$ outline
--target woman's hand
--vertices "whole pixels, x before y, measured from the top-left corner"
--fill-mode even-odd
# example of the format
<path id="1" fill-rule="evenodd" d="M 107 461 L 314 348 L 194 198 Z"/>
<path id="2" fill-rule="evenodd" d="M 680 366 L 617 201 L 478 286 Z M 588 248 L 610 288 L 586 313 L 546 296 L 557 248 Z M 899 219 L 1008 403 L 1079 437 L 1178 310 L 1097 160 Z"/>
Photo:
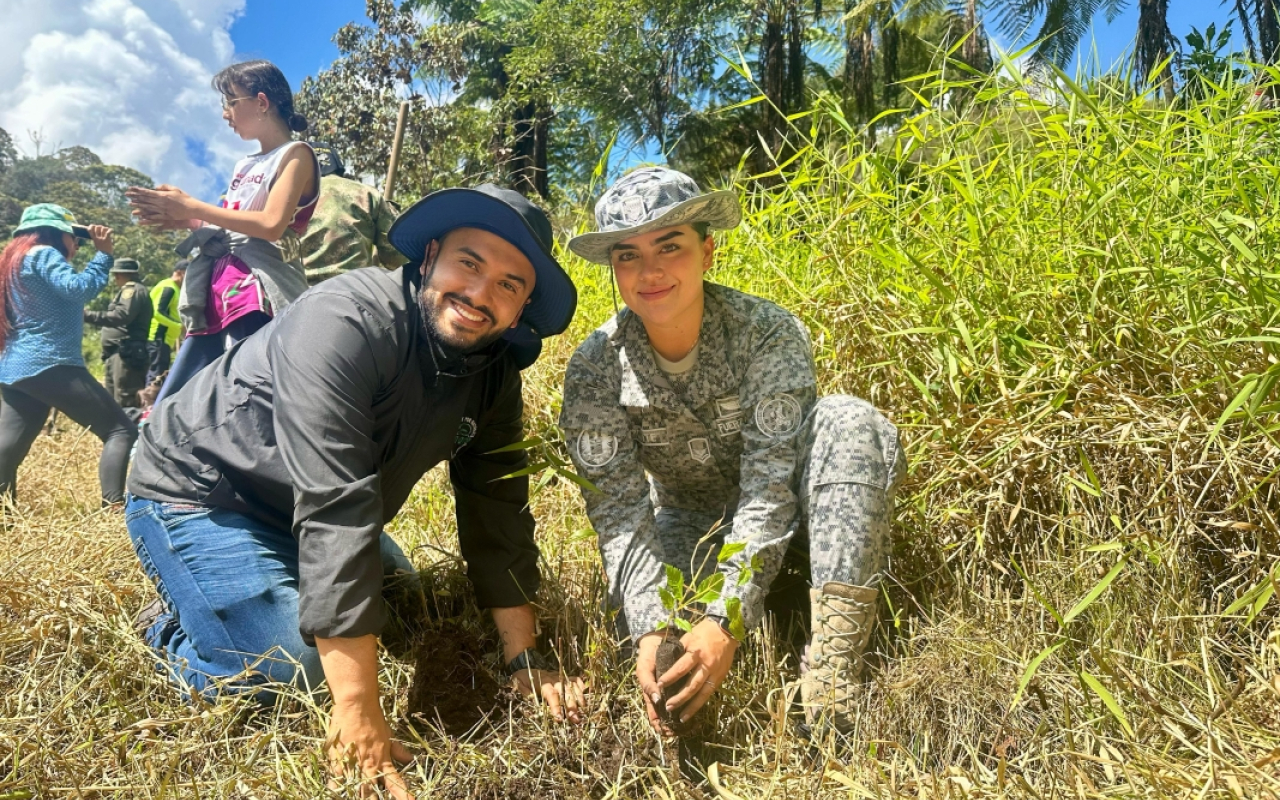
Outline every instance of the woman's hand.
<path id="1" fill-rule="evenodd" d="M 375 696 L 371 702 L 335 702 L 328 730 L 326 745 L 329 769 L 336 780 L 353 773 L 362 782 L 361 797 L 375 797 L 373 787 L 379 787 L 393 800 L 412 800 L 412 795 L 396 767 L 412 761 L 412 756 L 405 747 L 391 738 L 391 732 Z"/>
<path id="2" fill-rule="evenodd" d="M 181 190 L 169 185 L 162 184 L 154 189 L 132 187 L 126 190 L 125 194 L 133 208 L 132 213 L 145 225 L 169 229 L 190 227 L 195 205 L 194 199 Z"/>
<path id="3" fill-rule="evenodd" d="M 105 225 L 88 225 L 88 228 L 92 243 L 97 251 L 109 255 L 113 254 L 114 245 L 113 230 Z"/>
<path id="4" fill-rule="evenodd" d="M 688 723 L 720 686 L 730 670 L 739 643 L 714 620 L 705 618 L 680 639 L 686 652 L 668 671 L 658 678 L 657 685 L 659 692 L 689 674 L 689 679 L 684 688 L 666 702 L 667 710 L 676 715 L 682 725 Z"/>
<path id="5" fill-rule="evenodd" d="M 582 723 L 585 709 L 585 688 L 581 678 L 566 678 L 562 673 L 542 670 L 520 670 L 512 676 L 516 688 L 525 696 L 545 702 L 554 718 L 562 721 L 567 717 L 572 723 Z"/>

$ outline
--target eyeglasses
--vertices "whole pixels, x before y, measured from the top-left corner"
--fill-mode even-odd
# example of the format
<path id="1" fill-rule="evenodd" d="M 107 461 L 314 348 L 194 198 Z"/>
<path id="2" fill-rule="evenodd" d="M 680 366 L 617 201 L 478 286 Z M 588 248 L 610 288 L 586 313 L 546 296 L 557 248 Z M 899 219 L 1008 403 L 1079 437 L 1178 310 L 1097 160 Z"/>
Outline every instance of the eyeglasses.
<path id="1" fill-rule="evenodd" d="M 221 102 L 221 106 L 223 110 L 230 110 L 239 101 L 249 99 L 255 99 L 256 95 L 254 96 L 249 96 L 230 98 L 224 96 Z"/>

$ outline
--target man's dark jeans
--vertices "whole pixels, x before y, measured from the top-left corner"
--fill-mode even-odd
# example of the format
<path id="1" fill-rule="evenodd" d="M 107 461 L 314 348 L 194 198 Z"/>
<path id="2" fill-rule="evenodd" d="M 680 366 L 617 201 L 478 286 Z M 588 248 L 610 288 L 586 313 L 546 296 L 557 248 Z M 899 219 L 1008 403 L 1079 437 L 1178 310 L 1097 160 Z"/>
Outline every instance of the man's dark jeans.
<path id="1" fill-rule="evenodd" d="M 164 503 L 128 496 L 125 513 L 128 531 L 143 569 L 156 586 L 167 609 L 145 633 L 145 639 L 164 662 L 174 683 L 211 697 L 219 693 L 244 693 L 268 683 L 293 684 L 307 691 L 317 689 L 324 678 L 317 649 L 304 643 L 298 628 L 298 544 L 290 532 L 275 529 L 242 514 L 201 505 Z M 401 573 L 414 574 L 412 564 L 397 544 L 384 533 L 381 540 L 384 571 L 389 577 Z M 269 690 L 259 695 L 266 701 L 275 696 Z"/>

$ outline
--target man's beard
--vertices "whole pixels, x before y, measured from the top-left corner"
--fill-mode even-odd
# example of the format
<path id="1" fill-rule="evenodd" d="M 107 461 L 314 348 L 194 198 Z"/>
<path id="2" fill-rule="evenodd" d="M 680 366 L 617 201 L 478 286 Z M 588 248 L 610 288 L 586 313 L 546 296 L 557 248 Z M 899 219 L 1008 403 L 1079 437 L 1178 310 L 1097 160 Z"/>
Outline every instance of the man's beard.
<path id="1" fill-rule="evenodd" d="M 424 287 L 419 293 L 418 300 L 423 327 L 428 336 L 446 360 L 451 361 L 459 360 L 466 356 L 483 350 L 501 339 L 506 331 L 500 328 L 471 340 L 464 340 L 446 331 L 440 323 L 440 317 L 445 302 L 452 300 L 476 312 L 493 319 L 492 314 L 487 310 L 478 309 L 464 297 L 455 293 L 439 294 Z"/>

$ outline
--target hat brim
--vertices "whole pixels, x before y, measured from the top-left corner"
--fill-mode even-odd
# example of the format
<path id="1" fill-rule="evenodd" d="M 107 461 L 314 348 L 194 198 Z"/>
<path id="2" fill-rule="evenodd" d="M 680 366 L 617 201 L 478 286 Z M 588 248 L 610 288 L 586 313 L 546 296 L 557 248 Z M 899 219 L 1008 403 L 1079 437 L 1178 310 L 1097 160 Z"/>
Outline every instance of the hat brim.
<path id="1" fill-rule="evenodd" d="M 406 209 L 393 224 L 388 232 L 390 243 L 413 264 L 421 265 L 431 241 L 439 239 L 452 230 L 464 227 L 481 229 L 499 236 L 519 249 L 530 260 L 535 272 L 535 287 L 520 320 L 542 339 L 563 332 L 572 321 L 577 301 L 576 287 L 555 258 L 545 251 L 530 227 L 516 210 L 501 200 L 473 189 L 455 188 L 434 192 Z"/>
<path id="2" fill-rule="evenodd" d="M 597 264 L 609 265 L 611 252 L 614 245 L 629 238 L 659 229 L 705 222 L 710 229 L 725 230 L 736 227 L 741 222 L 741 210 L 736 192 L 720 190 L 698 196 L 674 205 L 660 216 L 650 221 L 628 228 L 612 231 L 587 233 L 572 238 L 568 243 L 569 249 L 580 257 Z"/>
<path id="3" fill-rule="evenodd" d="M 66 234 L 75 235 L 72 225 L 62 221 L 48 220 L 36 220 L 18 226 L 14 228 L 11 235 L 16 236 L 21 233 L 41 228 L 50 228 Z"/>

